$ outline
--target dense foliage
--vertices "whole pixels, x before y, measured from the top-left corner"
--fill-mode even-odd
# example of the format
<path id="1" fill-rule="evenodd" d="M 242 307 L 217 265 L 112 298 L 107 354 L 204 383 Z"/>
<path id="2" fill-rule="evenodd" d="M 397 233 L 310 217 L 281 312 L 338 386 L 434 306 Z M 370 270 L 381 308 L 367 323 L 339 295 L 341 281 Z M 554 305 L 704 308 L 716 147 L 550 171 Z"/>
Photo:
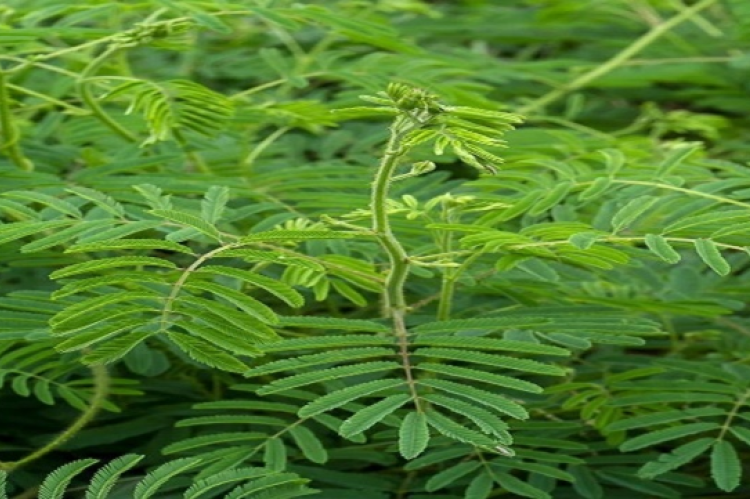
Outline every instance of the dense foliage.
<path id="1" fill-rule="evenodd" d="M 120 1 L 6 0 L 0 14 L 0 499 L 55 498 L 399 499 L 748 497 L 750 484 L 742 468 L 750 456 L 750 322 L 747 309 L 750 235 L 750 98 L 750 4 L 745 0 L 327 0 L 164 0 Z"/>

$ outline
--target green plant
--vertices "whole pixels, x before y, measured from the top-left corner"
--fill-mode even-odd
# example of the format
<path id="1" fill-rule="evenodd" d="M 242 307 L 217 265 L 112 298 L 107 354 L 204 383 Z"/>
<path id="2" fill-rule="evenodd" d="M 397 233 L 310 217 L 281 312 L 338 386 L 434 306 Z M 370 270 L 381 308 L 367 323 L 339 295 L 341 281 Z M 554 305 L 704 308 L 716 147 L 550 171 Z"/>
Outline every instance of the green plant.
<path id="1" fill-rule="evenodd" d="M 747 19 L 742 2 L 623 1 L 403 2 L 151 2 L 78 6 L 52 0 L 39 0 L 0 7 L 0 46 L 0 126 L 2 138 L 0 351 L 0 497 L 185 498 L 489 498 L 704 497 L 722 491 L 746 494 L 742 462 L 748 456 L 750 383 L 745 305 L 750 206 L 745 152 L 741 96 Z M 99 460 L 110 461 L 95 474 L 88 471 Z M 487 24 L 501 14 L 509 25 Z M 719 62 L 723 73 L 703 74 Z"/>

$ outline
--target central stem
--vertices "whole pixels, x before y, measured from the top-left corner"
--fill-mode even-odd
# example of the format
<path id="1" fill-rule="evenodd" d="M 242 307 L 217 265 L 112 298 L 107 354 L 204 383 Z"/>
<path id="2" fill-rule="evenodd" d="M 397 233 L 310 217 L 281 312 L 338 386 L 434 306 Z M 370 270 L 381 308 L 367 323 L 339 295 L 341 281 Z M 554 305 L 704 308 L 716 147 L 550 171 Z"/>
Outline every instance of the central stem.
<path id="1" fill-rule="evenodd" d="M 388 256 L 390 265 L 385 281 L 385 287 L 383 295 L 383 311 L 385 316 L 392 319 L 393 331 L 396 337 L 406 380 L 411 396 L 418 411 L 421 410 L 410 358 L 408 332 L 405 323 L 407 308 L 404 289 L 410 266 L 408 254 L 397 238 L 393 234 L 388 213 L 388 198 L 390 183 L 402 157 L 407 153 L 402 143 L 403 136 L 414 127 L 413 123 L 397 117 L 391 128 L 391 135 L 383 158 L 376 173 L 372 189 L 371 205 L 373 229 L 381 245 Z"/>

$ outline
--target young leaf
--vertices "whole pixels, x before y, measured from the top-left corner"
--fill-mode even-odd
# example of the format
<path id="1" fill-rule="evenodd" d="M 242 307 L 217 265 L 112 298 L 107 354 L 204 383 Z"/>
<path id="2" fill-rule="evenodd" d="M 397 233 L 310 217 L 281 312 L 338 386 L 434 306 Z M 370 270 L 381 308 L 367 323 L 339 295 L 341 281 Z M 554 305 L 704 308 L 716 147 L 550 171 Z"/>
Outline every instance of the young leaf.
<path id="1" fill-rule="evenodd" d="M 674 148 L 658 166 L 655 174 L 656 178 L 663 178 L 671 173 L 673 169 L 679 166 L 695 151 L 701 147 L 701 143 L 691 142 L 693 143 L 684 143 Z"/>
<path id="2" fill-rule="evenodd" d="M 723 257 L 717 246 L 713 241 L 706 239 L 696 239 L 694 243 L 696 251 L 705 264 L 707 265 L 718 274 L 722 276 L 726 276 L 731 272 L 731 268 L 728 262 Z"/>
<path id="3" fill-rule="evenodd" d="M 314 240 L 341 239 L 348 239 L 365 235 L 372 235 L 367 232 L 349 232 L 326 230 L 274 230 L 248 234 L 239 240 L 241 243 L 264 242 L 292 242 Z"/>
<path id="4" fill-rule="evenodd" d="M 616 233 L 633 223 L 636 219 L 645 213 L 655 205 L 660 199 L 660 198 L 652 196 L 642 196 L 637 198 L 633 199 L 614 214 L 611 223 L 613 230 Z"/>
<path id="5" fill-rule="evenodd" d="M 656 256 L 669 263 L 674 264 L 680 261 L 681 256 L 667 241 L 663 236 L 654 234 L 647 234 L 645 237 L 645 244 Z"/>
<path id="6" fill-rule="evenodd" d="M 156 210 L 151 210 L 150 213 L 183 226 L 189 227 L 217 241 L 221 241 L 220 233 L 216 227 L 210 223 L 194 215 L 180 211 L 170 210 L 158 209 Z"/>
<path id="7" fill-rule="evenodd" d="M 558 204 L 565 199 L 572 188 L 573 184 L 568 181 L 559 183 L 537 202 L 533 206 L 527 213 L 531 216 L 539 216 Z"/>
<path id="8" fill-rule="evenodd" d="M 620 150 L 616 149 L 605 149 L 597 151 L 604 157 L 605 161 L 605 167 L 610 176 L 613 176 L 617 174 L 625 163 L 626 159 L 624 155 Z"/>
<path id="9" fill-rule="evenodd" d="M 95 190 L 80 186 L 73 186 L 75 187 L 66 188 L 66 191 L 74 194 L 94 204 L 106 212 L 118 218 L 125 216 L 125 208 L 118 202 L 109 196 Z"/>
<path id="10" fill-rule="evenodd" d="M 579 194 L 579 201 L 588 201 L 596 199 L 605 193 L 612 184 L 612 178 L 608 176 L 603 177 L 599 177 L 594 180 L 589 187 Z"/>
<path id="11" fill-rule="evenodd" d="M 215 185 L 210 187 L 206 192 L 204 198 L 201 203 L 201 218 L 212 224 L 219 221 L 224 211 L 229 198 L 229 189 L 224 186 L 217 186 Z"/>

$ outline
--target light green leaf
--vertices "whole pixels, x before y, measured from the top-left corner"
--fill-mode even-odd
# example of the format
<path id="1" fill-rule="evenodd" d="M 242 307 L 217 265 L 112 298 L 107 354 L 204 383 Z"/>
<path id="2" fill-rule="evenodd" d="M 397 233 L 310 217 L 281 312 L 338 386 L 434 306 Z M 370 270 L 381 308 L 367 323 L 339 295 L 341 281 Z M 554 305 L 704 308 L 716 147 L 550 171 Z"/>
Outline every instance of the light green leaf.
<path id="1" fill-rule="evenodd" d="M 39 488 L 38 499 L 62 499 L 70 482 L 85 469 L 98 462 L 96 459 L 84 459 L 68 463 L 58 468 L 46 477 Z"/>
<path id="2" fill-rule="evenodd" d="M 225 186 L 211 186 L 207 191 L 201 203 L 201 218 L 209 223 L 214 224 L 219 221 L 224 211 L 229 198 L 229 188 Z"/>
<path id="3" fill-rule="evenodd" d="M 671 173 L 674 169 L 682 164 L 692 153 L 701 148 L 701 143 L 695 142 L 689 142 L 680 144 L 672 149 L 665 159 L 658 165 L 655 176 L 658 178 L 663 178 Z"/>
<path id="4" fill-rule="evenodd" d="M 612 178 L 608 176 L 603 177 L 599 177 L 594 180 L 589 187 L 579 194 L 579 200 L 586 201 L 595 200 L 606 192 L 612 184 Z"/>
<path id="5" fill-rule="evenodd" d="M 165 483 L 173 477 L 181 473 L 193 468 L 202 461 L 198 458 L 191 457 L 187 458 L 173 460 L 159 466 L 147 474 L 136 486 L 133 495 L 133 499 L 151 499 Z"/>
<path id="6" fill-rule="evenodd" d="M 218 241 L 221 241 L 221 236 L 217 228 L 210 223 L 194 215 L 187 213 L 174 210 L 156 209 L 158 210 L 151 210 L 149 213 L 183 226 L 189 227 L 209 237 Z"/>
<path id="7" fill-rule="evenodd" d="M 52 279 L 56 279 L 70 276 L 122 267 L 154 266 L 172 269 L 176 269 L 177 265 L 169 261 L 160 258 L 128 256 L 123 256 L 89 261 L 71 265 L 53 272 L 49 275 Z"/>
<path id="8" fill-rule="evenodd" d="M 642 196 L 633 199 L 614 214 L 611 223 L 613 230 L 616 233 L 629 226 L 638 218 L 652 208 L 661 198 L 652 196 Z"/>
<path id="9" fill-rule="evenodd" d="M 107 499 L 110 492 L 122 474 L 136 466 L 144 457 L 143 455 L 127 454 L 112 461 L 99 470 L 92 478 L 89 486 L 86 491 L 85 499 Z"/>
<path id="10" fill-rule="evenodd" d="M 527 213 L 531 216 L 539 216 L 558 204 L 566 198 L 573 187 L 573 183 L 569 181 L 564 181 L 559 183 L 537 202 L 533 206 Z"/>
<path id="11" fill-rule="evenodd" d="M 674 264 L 680 261 L 681 256 L 667 241 L 663 236 L 654 234 L 647 234 L 645 237 L 645 244 L 656 256 L 669 263 Z"/>
<path id="12" fill-rule="evenodd" d="M 327 230 L 277 230 L 254 233 L 245 236 L 240 239 L 240 243 L 265 242 L 293 242 L 313 240 L 340 239 L 347 239 L 369 235 L 373 234 L 366 232 L 347 232 Z"/>
<path id="13" fill-rule="evenodd" d="M 731 272 L 731 268 L 728 262 L 723 257 L 717 246 L 713 241 L 706 239 L 696 239 L 694 243 L 696 251 L 703 261 L 707 265 L 718 274 L 722 276 L 726 276 Z"/>
<path id="14" fill-rule="evenodd" d="M 605 161 L 605 167 L 610 176 L 613 176 L 617 174 L 625 163 L 626 159 L 624 155 L 621 151 L 617 149 L 610 149 L 604 149 L 597 151 L 604 157 Z"/>

